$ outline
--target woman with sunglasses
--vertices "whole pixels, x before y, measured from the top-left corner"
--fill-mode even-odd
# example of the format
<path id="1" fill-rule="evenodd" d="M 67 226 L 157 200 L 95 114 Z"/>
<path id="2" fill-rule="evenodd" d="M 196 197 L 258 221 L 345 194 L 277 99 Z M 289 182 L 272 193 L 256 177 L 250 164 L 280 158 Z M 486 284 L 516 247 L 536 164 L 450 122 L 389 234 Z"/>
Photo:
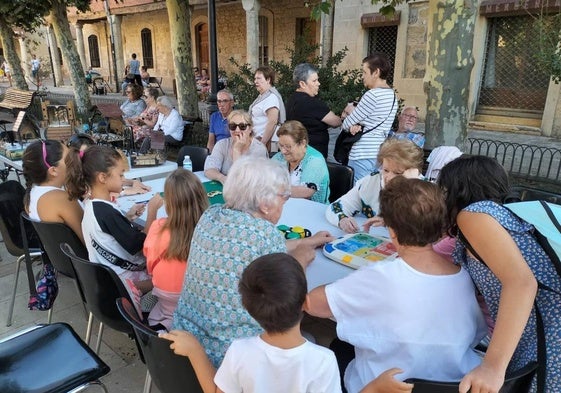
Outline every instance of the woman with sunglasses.
<path id="1" fill-rule="evenodd" d="M 230 131 L 230 137 L 217 142 L 211 154 L 206 160 L 204 168 L 204 173 L 206 177 L 212 180 L 216 180 L 224 184 L 229 171 L 234 162 L 241 157 L 245 156 L 262 157 L 268 157 L 267 149 L 263 144 L 254 137 L 252 126 L 252 119 L 248 112 L 241 110 L 233 110 L 228 117 L 228 128 Z"/>
<path id="2" fill-rule="evenodd" d="M 26 149 L 23 156 L 23 174 L 26 180 L 26 192 L 24 200 L 24 206 L 31 219 L 41 221 L 63 223 L 70 227 L 83 242 L 81 223 L 83 216 L 83 211 L 77 200 L 70 200 L 67 193 L 63 188 L 66 181 L 66 169 L 65 158 L 69 149 L 59 141 L 50 140 L 42 141 L 38 140 L 30 144 Z"/>

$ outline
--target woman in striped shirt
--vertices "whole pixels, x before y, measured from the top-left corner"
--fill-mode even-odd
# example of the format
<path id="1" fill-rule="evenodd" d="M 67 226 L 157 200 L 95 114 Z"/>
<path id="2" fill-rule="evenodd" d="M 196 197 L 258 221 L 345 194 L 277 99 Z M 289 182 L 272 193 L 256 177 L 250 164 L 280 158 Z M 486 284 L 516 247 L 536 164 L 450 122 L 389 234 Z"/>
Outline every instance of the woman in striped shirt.
<path id="1" fill-rule="evenodd" d="M 362 67 L 363 71 L 363 83 L 369 90 L 363 95 L 355 109 L 343 120 L 343 130 L 355 134 L 362 129 L 366 133 L 353 146 L 350 152 L 348 165 L 354 169 L 355 182 L 365 176 L 377 170 L 376 158 L 380 147 L 388 134 L 395 117 L 398 108 L 397 99 L 393 89 L 388 85 L 386 80 L 391 69 L 391 65 L 386 55 L 380 52 L 375 52 L 363 59 Z"/>

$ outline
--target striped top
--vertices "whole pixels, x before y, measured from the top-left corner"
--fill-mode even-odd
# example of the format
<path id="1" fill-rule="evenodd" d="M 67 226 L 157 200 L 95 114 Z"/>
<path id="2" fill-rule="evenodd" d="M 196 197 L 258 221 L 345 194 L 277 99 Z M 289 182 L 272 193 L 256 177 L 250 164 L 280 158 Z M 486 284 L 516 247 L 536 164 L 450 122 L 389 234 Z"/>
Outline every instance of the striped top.
<path id="1" fill-rule="evenodd" d="M 343 129 L 348 130 L 352 125 L 357 124 L 363 125 L 365 131 L 375 129 L 363 135 L 360 140 L 355 143 L 352 148 L 349 155 L 349 160 L 372 159 L 376 159 L 380 146 L 386 138 L 389 132 L 395 117 L 398 107 L 397 102 L 397 98 L 392 88 L 375 88 L 365 92 L 357 106 L 350 115 L 346 117 L 343 123 Z"/>

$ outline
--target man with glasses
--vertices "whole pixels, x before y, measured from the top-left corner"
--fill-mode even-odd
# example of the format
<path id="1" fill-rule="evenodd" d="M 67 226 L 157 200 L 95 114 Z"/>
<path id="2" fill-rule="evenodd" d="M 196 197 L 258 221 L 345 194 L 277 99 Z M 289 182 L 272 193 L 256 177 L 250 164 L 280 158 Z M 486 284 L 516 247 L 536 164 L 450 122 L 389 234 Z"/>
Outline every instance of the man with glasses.
<path id="1" fill-rule="evenodd" d="M 207 145 L 209 152 L 212 152 L 215 144 L 221 140 L 230 137 L 230 133 L 228 129 L 228 122 L 227 117 L 232 112 L 234 104 L 234 98 L 232 93 L 227 90 L 220 90 L 217 94 L 217 100 L 218 110 L 211 115 L 209 121 L 209 133 Z"/>
<path id="2" fill-rule="evenodd" d="M 393 129 L 389 131 L 388 138 L 404 139 L 408 139 L 415 143 L 418 147 L 422 148 L 424 147 L 425 139 L 424 133 L 415 130 L 417 124 L 418 116 L 418 111 L 416 107 L 412 106 L 406 106 L 401 112 L 398 117 L 398 129 L 394 131 Z"/>

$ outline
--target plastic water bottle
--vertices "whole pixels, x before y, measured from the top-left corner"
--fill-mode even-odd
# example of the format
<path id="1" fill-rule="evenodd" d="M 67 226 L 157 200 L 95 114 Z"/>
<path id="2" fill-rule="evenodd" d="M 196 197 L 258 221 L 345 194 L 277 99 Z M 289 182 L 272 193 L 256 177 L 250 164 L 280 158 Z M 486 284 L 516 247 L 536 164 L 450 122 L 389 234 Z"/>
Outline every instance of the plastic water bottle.
<path id="1" fill-rule="evenodd" d="M 192 167 L 192 162 L 190 158 L 190 156 L 186 155 L 184 157 L 183 164 L 183 168 L 187 170 L 192 172 L 193 168 Z"/>

